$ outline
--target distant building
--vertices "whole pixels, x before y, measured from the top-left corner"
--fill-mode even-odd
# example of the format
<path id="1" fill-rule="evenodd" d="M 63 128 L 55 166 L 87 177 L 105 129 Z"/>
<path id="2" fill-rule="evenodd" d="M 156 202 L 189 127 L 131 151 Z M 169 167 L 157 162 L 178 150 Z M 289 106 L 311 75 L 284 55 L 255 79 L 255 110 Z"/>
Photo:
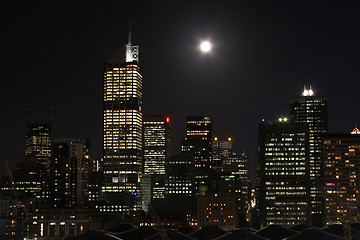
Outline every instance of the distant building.
<path id="1" fill-rule="evenodd" d="M 16 169 L 14 172 L 14 185 L 17 190 L 23 190 L 37 198 L 49 198 L 49 168 L 51 153 L 52 144 L 51 135 L 51 123 L 34 123 L 26 122 L 25 145 L 25 161 L 17 164 Z"/>
<path id="2" fill-rule="evenodd" d="M 221 167 L 223 159 L 225 159 L 231 155 L 232 151 L 232 138 L 229 138 L 225 140 L 219 139 L 218 137 L 214 137 L 213 141 L 212 142 L 212 167 L 216 169 L 217 168 Z"/>
<path id="3" fill-rule="evenodd" d="M 25 158 L 28 159 L 35 160 L 40 163 L 48 167 L 50 162 L 51 150 L 51 144 L 52 146 L 51 137 L 51 123 L 29 123 L 29 121 L 26 125 L 25 149 Z"/>
<path id="4" fill-rule="evenodd" d="M 202 196 L 197 196 L 197 219 L 198 227 L 203 227 L 210 224 L 215 225 L 222 229 L 227 231 L 235 229 L 237 227 L 236 204 L 236 198 L 232 196 L 224 195 L 204 195 Z"/>
<path id="5" fill-rule="evenodd" d="M 28 159 L 23 162 L 16 165 L 16 167 L 13 172 L 13 187 L 15 191 L 21 191 L 25 193 L 30 199 L 35 199 L 35 198 L 39 199 L 41 198 L 46 199 L 49 197 L 48 188 L 48 169 L 45 165 L 40 163 L 33 159 Z"/>
<path id="6" fill-rule="evenodd" d="M 283 122 L 278 124 L 264 124 L 262 122 L 259 126 L 258 147 L 258 162 L 259 170 L 258 175 L 259 193 L 259 198 L 258 202 L 261 225 L 264 226 L 271 224 L 277 224 L 286 227 L 292 226 L 296 224 L 311 224 L 310 209 L 311 211 L 310 200 L 309 156 L 309 133 L 307 125 L 303 124 L 291 124 Z"/>
<path id="7" fill-rule="evenodd" d="M 104 66 L 104 89 L 103 108 L 104 112 L 103 139 L 103 148 L 105 184 L 102 190 L 104 197 L 104 204 L 99 205 L 102 211 L 107 212 L 130 213 L 134 215 L 142 207 L 141 194 L 142 162 L 142 132 L 143 128 L 142 107 L 142 77 L 138 62 L 138 46 L 133 46 L 131 42 L 131 35 L 129 34 L 128 43 L 115 54 Z"/>
<path id="8" fill-rule="evenodd" d="M 143 209 L 147 212 L 147 206 L 153 199 L 164 198 L 165 196 L 165 163 L 169 160 L 171 148 L 170 129 L 170 118 L 162 116 L 144 116 L 143 121 L 143 143 L 144 165 L 144 172 L 142 184 L 143 184 Z"/>
<path id="9" fill-rule="evenodd" d="M 50 174 L 51 178 L 50 183 L 52 206 L 56 208 L 79 208 L 83 207 L 87 204 L 88 196 L 88 166 L 90 161 L 89 150 L 89 140 L 83 139 L 67 138 L 65 139 L 55 139 L 53 149 L 53 156 L 50 165 Z"/>
<path id="10" fill-rule="evenodd" d="M 186 124 L 186 135 L 185 139 L 181 142 L 181 152 L 187 152 L 192 153 L 194 157 L 195 175 L 195 185 L 197 189 L 201 186 L 208 187 L 209 183 L 208 182 L 211 171 L 212 165 L 212 122 L 211 117 L 207 116 L 197 116 L 193 117 L 187 117 Z"/>
<path id="11" fill-rule="evenodd" d="M 324 208 L 324 204 L 322 190 L 318 188 L 315 183 L 317 180 L 322 181 L 323 179 L 322 144 L 322 137 L 328 130 L 328 120 L 327 99 L 319 96 L 311 89 L 304 89 L 303 93 L 299 96 L 291 100 L 291 123 L 308 124 L 309 132 L 309 154 L 310 174 L 310 178 L 312 182 L 311 187 L 311 204 L 312 208 L 311 211 L 313 220 L 312 223 L 316 226 L 323 226 Z"/>
<path id="12" fill-rule="evenodd" d="M 171 156 L 168 163 L 166 165 L 166 181 L 165 198 L 176 198 L 181 196 L 186 197 L 195 196 L 194 173 L 194 156 L 190 153 L 182 153 L 175 156 Z"/>
<path id="13" fill-rule="evenodd" d="M 324 172 L 324 179 L 326 195 L 325 196 L 325 202 L 326 206 L 325 219 L 326 224 L 342 223 L 338 216 L 345 216 L 346 222 L 359 222 L 360 220 L 359 213 L 360 193 L 360 134 L 356 134 L 359 132 L 356 127 L 352 133 L 353 134 L 328 134 L 324 136 L 323 140 Z"/>
<path id="14" fill-rule="evenodd" d="M 250 196 L 250 182 L 249 175 L 248 158 L 244 152 L 238 153 L 231 152 L 222 162 L 222 171 L 219 192 L 228 194 L 236 197 L 237 201 L 237 206 L 238 210 L 242 210 L 245 213 L 248 207 Z"/>
<path id="15" fill-rule="evenodd" d="M 99 211 L 95 209 L 44 209 L 39 211 L 37 219 L 33 219 L 33 224 L 37 227 L 35 232 L 37 239 L 42 240 L 49 240 L 62 239 L 67 236 L 73 236 L 100 229 L 103 229 L 103 215 L 99 213 Z"/>

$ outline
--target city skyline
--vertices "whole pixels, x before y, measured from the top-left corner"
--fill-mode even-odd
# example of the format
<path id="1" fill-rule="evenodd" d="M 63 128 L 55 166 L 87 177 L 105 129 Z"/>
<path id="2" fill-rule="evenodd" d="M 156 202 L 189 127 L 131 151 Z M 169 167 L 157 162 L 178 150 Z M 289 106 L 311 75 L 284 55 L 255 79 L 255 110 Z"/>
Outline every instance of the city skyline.
<path id="1" fill-rule="evenodd" d="M 234 150 L 246 150 L 253 168 L 255 162 L 256 142 L 258 122 L 263 118 L 272 120 L 283 115 L 290 117 L 289 101 L 301 93 L 304 85 L 311 86 L 317 93 L 329 100 L 329 132 L 348 133 L 359 122 L 360 114 L 355 111 L 356 94 L 360 84 L 357 80 L 359 47 L 357 43 L 360 37 L 356 27 L 354 6 L 348 5 L 296 3 L 281 4 L 260 2 L 234 4 L 223 6 L 194 4 L 185 17 L 181 15 L 187 8 L 178 4 L 174 8 L 164 5 L 139 6 L 135 15 L 130 12 L 119 14 L 115 7 L 131 7 L 114 3 L 112 9 L 99 4 L 86 6 L 82 11 L 80 5 L 64 6 L 54 9 L 51 4 L 23 5 L 15 10 L 15 5 L 8 3 L 3 16 L 6 20 L 5 35 L 6 48 L 2 64 L 8 91 L 1 96 L 4 113 L 1 123 L 4 135 L 2 139 L 2 165 L 5 157 L 11 169 L 24 159 L 25 107 L 29 108 L 29 122 L 48 122 L 52 116 L 49 108 L 53 107 L 53 136 L 57 138 L 66 137 L 90 138 L 92 157 L 100 157 L 102 153 L 102 67 L 120 47 L 126 43 L 130 20 L 132 21 L 133 43 L 140 46 L 140 63 L 143 75 L 143 114 L 170 116 L 172 120 L 173 154 L 180 152 L 180 142 L 185 136 L 186 116 L 210 115 L 214 122 L 214 136 L 234 138 Z M 213 52 L 206 56 L 197 49 L 201 39 L 209 39 L 214 45 Z M 148 6 L 155 13 L 163 13 L 151 18 L 152 14 L 144 12 Z M 24 83 L 19 89 L 17 82 Z"/>

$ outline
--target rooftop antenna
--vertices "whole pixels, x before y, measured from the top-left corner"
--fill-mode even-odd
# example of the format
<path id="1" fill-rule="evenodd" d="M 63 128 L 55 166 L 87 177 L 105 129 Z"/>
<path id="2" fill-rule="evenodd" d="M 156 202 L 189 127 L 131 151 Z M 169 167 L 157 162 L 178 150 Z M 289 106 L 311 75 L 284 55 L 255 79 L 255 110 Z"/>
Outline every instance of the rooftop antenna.
<path id="1" fill-rule="evenodd" d="M 25 121 L 29 121 L 29 110 L 28 106 L 26 106 L 25 111 Z"/>
<path id="2" fill-rule="evenodd" d="M 54 120 L 53 115 L 53 107 L 50 107 L 50 122 L 52 122 Z"/>
<path id="3" fill-rule="evenodd" d="M 129 30 L 128 41 L 128 45 L 131 45 L 131 21 L 129 21 Z"/>

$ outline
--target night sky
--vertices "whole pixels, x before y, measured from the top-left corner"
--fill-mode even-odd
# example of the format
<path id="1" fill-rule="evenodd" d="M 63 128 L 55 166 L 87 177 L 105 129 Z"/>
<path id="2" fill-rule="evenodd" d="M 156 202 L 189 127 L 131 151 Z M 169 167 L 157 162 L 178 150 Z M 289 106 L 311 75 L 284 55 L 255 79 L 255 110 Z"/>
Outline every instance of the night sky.
<path id="1" fill-rule="evenodd" d="M 360 67 L 360 6 L 354 1 L 263 1 L 100 1 L 92 5 L 86 1 L 68 4 L 61 1 L 8 1 L 1 6 L 1 95 L 1 141 L 0 145 L 1 163 L 1 173 L 7 172 L 6 161 L 10 170 L 19 162 L 24 161 L 25 111 L 26 106 L 30 108 L 29 117 L 31 122 L 47 122 L 50 117 L 50 107 L 54 107 L 53 138 L 68 137 L 90 138 L 92 157 L 100 157 L 102 153 L 102 118 L 103 64 L 127 42 L 130 19 L 132 23 L 132 43 L 139 46 L 140 61 L 143 77 L 143 114 L 163 114 L 172 118 L 173 154 L 179 152 L 180 141 L 185 135 L 185 116 L 208 115 L 213 117 L 213 129 L 216 136 L 225 138 L 233 137 L 235 150 L 247 152 L 253 169 L 255 160 L 258 124 L 262 117 L 272 120 L 280 116 L 289 116 L 290 100 L 301 93 L 304 85 L 309 86 L 318 94 L 329 99 L 329 132 L 350 132 L 356 123 L 360 125 L 359 99 L 360 85 L 359 77 Z M 203 55 L 197 47 L 202 39 L 209 39 L 214 45 L 211 54 Z"/>

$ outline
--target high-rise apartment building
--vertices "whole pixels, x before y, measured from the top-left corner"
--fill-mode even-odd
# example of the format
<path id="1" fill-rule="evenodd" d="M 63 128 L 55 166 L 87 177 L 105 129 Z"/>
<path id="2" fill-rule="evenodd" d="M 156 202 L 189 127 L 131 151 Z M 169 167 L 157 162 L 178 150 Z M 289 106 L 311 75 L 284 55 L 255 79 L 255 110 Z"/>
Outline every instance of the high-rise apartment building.
<path id="1" fill-rule="evenodd" d="M 261 123 L 259 126 L 258 147 L 258 163 L 259 173 L 258 171 L 259 197 L 258 202 L 261 225 L 264 226 L 271 224 L 277 224 L 286 227 L 292 226 L 295 224 L 311 224 L 310 205 L 310 196 L 309 159 L 309 145 L 308 143 L 309 133 L 307 125 L 303 124 L 291 124 L 283 122 L 279 124 L 265 124 Z"/>
<path id="2" fill-rule="evenodd" d="M 359 222 L 360 220 L 358 205 L 360 201 L 360 149 L 360 136 L 359 131 L 356 127 L 352 133 L 353 134 L 328 134 L 324 136 L 323 141 L 324 151 L 323 149 L 324 163 L 324 187 L 327 194 L 325 196 L 325 204 L 326 208 L 325 215 L 325 220 L 326 224 L 330 224 L 341 223 L 342 220 L 338 218 L 345 216 L 345 221 L 350 222 Z"/>
<path id="3" fill-rule="evenodd" d="M 323 225 L 324 201 L 322 191 L 316 184 L 316 180 L 323 181 L 322 141 L 322 137 L 328 130 L 328 122 L 327 99 L 319 96 L 311 89 L 305 89 L 301 95 L 291 100 L 291 119 L 292 123 L 304 123 L 308 125 L 309 131 L 309 153 L 310 177 L 312 181 L 311 194 L 312 200 L 311 200 L 313 223 L 315 226 L 319 226 Z"/>
<path id="4" fill-rule="evenodd" d="M 90 160 L 89 151 L 89 141 L 85 139 L 65 138 L 67 139 L 55 139 L 53 147 L 53 155 L 50 164 L 50 185 L 52 206 L 56 208 L 81 208 L 87 206 L 88 196 L 88 168 Z"/>
<path id="5" fill-rule="evenodd" d="M 198 116 L 194 117 L 187 117 L 186 126 L 186 136 L 181 145 L 181 152 L 189 152 L 194 155 L 195 177 L 195 183 L 196 187 L 203 186 L 208 186 L 208 182 L 210 173 L 212 169 L 212 122 L 211 117 L 207 116 Z"/>
<path id="6" fill-rule="evenodd" d="M 148 203 L 153 199 L 164 198 L 165 194 L 165 183 L 166 179 L 165 174 L 165 163 L 169 160 L 171 148 L 170 129 L 170 118 L 162 116 L 144 116 L 143 121 L 143 151 L 144 157 L 143 194 L 143 201 Z"/>
<path id="7" fill-rule="evenodd" d="M 104 98 L 103 106 L 104 110 L 103 145 L 103 152 L 105 184 L 102 190 L 104 197 L 104 204 L 98 206 L 102 212 L 117 212 L 134 213 L 141 208 L 141 187 L 142 163 L 142 77 L 138 63 L 138 46 L 133 46 L 131 42 L 131 37 L 130 33 L 128 43 L 107 62 L 104 67 Z"/>

